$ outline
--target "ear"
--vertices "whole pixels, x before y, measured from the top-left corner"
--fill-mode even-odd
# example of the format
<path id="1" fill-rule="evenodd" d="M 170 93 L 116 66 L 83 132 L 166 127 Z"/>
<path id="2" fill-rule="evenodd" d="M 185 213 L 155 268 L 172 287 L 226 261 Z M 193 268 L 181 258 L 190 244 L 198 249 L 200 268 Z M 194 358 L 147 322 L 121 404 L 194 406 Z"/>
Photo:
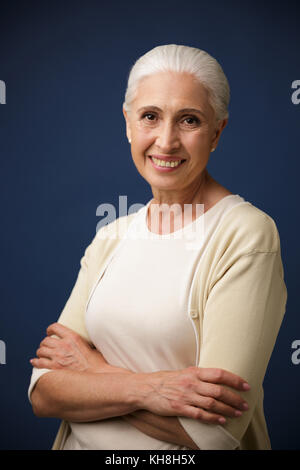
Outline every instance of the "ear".
<path id="1" fill-rule="evenodd" d="M 126 111 L 124 107 L 122 109 L 123 113 L 126 123 L 126 134 L 129 141 L 131 141 L 131 131 L 129 119 L 128 113 Z"/>
<path id="2" fill-rule="evenodd" d="M 215 131 L 215 135 L 213 140 L 212 143 L 212 148 L 214 149 L 217 147 L 218 143 L 219 140 L 222 132 L 226 126 L 228 122 L 228 118 L 225 119 L 219 122 L 217 127 Z"/>

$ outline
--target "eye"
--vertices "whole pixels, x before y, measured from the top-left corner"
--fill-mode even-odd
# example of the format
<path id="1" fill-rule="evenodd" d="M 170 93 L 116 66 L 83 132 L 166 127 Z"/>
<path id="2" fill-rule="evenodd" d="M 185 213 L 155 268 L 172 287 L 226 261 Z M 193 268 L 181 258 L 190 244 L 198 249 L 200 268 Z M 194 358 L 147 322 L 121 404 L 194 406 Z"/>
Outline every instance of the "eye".
<path id="1" fill-rule="evenodd" d="M 183 121 L 187 123 L 189 127 L 195 126 L 200 124 L 200 121 L 197 117 L 193 116 L 186 116 L 188 117 L 184 117 Z"/>
<path id="2" fill-rule="evenodd" d="M 156 116 L 152 113 L 147 112 L 142 115 L 142 119 L 147 121 L 152 122 L 154 121 Z"/>

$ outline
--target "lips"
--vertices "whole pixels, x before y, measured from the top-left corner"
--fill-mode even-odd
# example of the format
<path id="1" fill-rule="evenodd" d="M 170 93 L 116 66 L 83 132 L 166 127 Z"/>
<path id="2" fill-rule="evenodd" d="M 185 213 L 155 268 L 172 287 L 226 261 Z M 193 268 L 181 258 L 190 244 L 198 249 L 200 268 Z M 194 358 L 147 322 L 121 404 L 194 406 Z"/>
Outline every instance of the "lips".
<path id="1" fill-rule="evenodd" d="M 171 172 L 175 171 L 180 167 L 182 166 L 185 160 L 178 157 L 173 157 L 161 156 L 151 155 L 149 157 L 151 164 L 157 171 L 166 172 Z"/>

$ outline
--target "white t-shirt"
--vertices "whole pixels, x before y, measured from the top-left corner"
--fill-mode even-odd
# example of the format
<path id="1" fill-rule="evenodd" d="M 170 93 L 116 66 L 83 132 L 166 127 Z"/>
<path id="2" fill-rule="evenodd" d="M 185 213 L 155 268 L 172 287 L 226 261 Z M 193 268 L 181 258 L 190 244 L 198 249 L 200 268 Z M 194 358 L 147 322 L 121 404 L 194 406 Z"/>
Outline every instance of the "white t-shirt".
<path id="1" fill-rule="evenodd" d="M 236 205 L 245 201 L 238 195 L 227 195 L 193 222 L 171 234 L 159 235 L 149 231 L 146 220 L 147 210 L 151 201 L 138 212 L 130 226 L 126 237 L 121 242 L 89 300 L 86 312 L 86 327 L 91 340 L 111 365 L 127 368 L 136 372 L 153 372 L 159 370 L 173 370 L 196 365 L 197 344 L 193 324 L 188 315 L 188 302 L 193 277 L 210 240 L 226 212 Z M 180 450 L 185 448 L 147 436 L 120 417 L 117 417 L 90 423 L 70 423 L 72 431 L 63 449 L 100 449 L 107 450 L 148 449 L 169 449 Z M 216 426 L 216 436 L 228 433 L 220 426 Z M 194 426 L 199 426 L 199 432 L 205 432 L 205 424 L 196 422 Z"/>

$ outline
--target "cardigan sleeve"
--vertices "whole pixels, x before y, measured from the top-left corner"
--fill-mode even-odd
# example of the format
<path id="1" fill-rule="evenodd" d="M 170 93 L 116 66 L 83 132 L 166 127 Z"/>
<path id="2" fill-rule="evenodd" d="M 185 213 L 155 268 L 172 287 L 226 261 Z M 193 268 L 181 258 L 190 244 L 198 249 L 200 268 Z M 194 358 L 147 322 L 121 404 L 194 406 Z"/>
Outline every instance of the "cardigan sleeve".
<path id="1" fill-rule="evenodd" d="M 76 332 L 91 343 L 85 324 L 85 308 L 94 282 L 97 276 L 99 270 L 103 265 L 126 231 L 129 223 L 134 219 L 135 213 L 130 214 L 132 215 L 120 217 L 109 224 L 102 227 L 96 234 L 91 242 L 87 247 L 80 261 L 80 269 L 75 284 L 69 297 L 57 321 Z M 34 367 L 32 371 L 31 379 L 28 391 L 28 396 L 29 400 L 34 387 L 41 376 L 53 370 L 49 369 L 39 369 Z"/>
<path id="2" fill-rule="evenodd" d="M 84 322 L 84 311 L 86 302 L 88 298 L 88 262 L 93 243 L 93 241 L 86 249 L 83 256 L 80 261 L 80 269 L 75 284 L 62 312 L 61 313 L 57 321 L 70 328 L 88 340 L 88 336 L 86 330 Z M 31 403 L 31 394 L 36 384 L 42 375 L 53 370 L 44 368 L 42 369 L 33 367 L 28 393 L 29 400 Z"/>
<path id="3" fill-rule="evenodd" d="M 189 418 L 179 418 L 180 422 L 200 449 L 232 449 L 237 448 L 251 420 L 262 385 L 266 370 L 284 314 L 287 297 L 287 292 L 283 277 L 283 271 L 280 250 L 276 251 L 255 251 L 239 256 L 214 284 L 210 291 L 206 302 L 202 328 L 199 367 L 219 368 L 230 371 L 244 378 L 251 385 L 251 390 L 246 392 L 237 392 L 249 403 L 249 410 L 240 417 L 236 418 L 228 418 L 224 426 L 199 423 Z"/>

